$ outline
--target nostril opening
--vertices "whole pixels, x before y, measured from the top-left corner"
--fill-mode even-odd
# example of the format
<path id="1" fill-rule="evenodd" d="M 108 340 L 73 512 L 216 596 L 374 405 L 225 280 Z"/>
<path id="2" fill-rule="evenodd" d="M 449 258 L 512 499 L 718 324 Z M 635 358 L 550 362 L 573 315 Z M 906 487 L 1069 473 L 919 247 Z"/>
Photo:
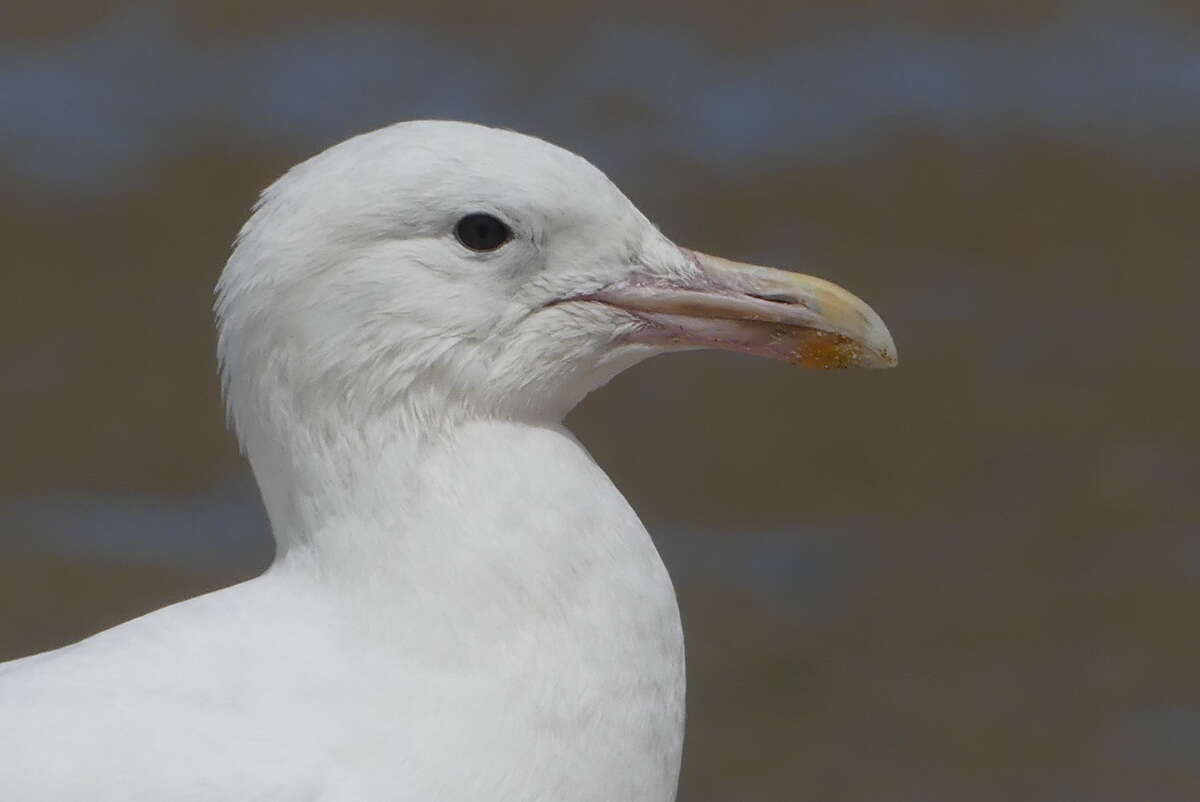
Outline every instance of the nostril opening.
<path id="1" fill-rule="evenodd" d="M 748 293 L 751 297 L 775 303 L 794 305 L 799 301 L 793 296 L 786 294 L 760 294 Z"/>

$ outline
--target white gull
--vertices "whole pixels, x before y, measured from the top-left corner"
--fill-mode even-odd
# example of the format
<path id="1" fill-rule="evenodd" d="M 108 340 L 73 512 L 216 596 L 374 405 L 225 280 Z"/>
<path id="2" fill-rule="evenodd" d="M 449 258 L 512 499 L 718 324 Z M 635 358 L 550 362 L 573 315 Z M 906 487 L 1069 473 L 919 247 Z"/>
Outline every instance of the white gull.
<path id="1" fill-rule="evenodd" d="M 571 153 L 528 136 L 463 123 L 404 122 L 346 141 L 294 168 L 265 192 L 238 240 L 218 285 L 219 352 L 230 418 L 258 480 L 278 549 L 273 565 L 254 580 L 160 610 L 65 648 L 0 665 L 0 785 L 4 799 L 121 801 L 261 800 L 502 802 L 666 802 L 676 795 L 684 721 L 684 650 L 676 600 L 668 575 L 635 512 L 560 421 L 583 396 L 641 359 L 669 350 L 716 346 L 817 367 L 888 366 L 896 354 L 885 325 L 863 302 L 836 286 L 808 276 L 730 262 L 677 247 L 660 233 L 600 171 Z"/>

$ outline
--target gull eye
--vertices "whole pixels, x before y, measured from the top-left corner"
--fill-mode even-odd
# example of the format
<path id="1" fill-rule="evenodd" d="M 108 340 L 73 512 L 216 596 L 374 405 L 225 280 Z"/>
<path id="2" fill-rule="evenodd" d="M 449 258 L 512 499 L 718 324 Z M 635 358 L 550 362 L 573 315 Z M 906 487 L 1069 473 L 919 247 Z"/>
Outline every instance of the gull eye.
<path id="1" fill-rule="evenodd" d="M 510 228 L 503 222 L 494 216 L 483 213 L 473 213 L 462 218 L 457 224 L 455 230 L 456 237 L 463 245 L 472 250 L 481 252 L 495 250 L 510 240 L 513 234 Z"/>

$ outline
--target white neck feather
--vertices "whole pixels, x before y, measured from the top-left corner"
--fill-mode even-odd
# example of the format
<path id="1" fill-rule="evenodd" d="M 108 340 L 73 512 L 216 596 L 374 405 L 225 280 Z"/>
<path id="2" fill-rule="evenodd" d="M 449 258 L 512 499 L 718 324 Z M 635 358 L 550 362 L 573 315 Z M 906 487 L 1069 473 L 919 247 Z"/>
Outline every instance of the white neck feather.
<path id="1" fill-rule="evenodd" d="M 292 453 L 284 470 L 252 445 L 249 454 L 263 482 L 263 493 L 282 549 L 274 571 L 313 577 L 338 608 L 346 611 L 367 652 L 381 655 L 386 683 L 397 673 L 427 677 L 418 689 L 401 691 L 410 710 L 414 692 L 453 736 L 444 748 L 480 755 L 480 775 L 511 778 L 528 800 L 667 802 L 674 798 L 683 736 L 684 684 L 683 643 L 673 588 L 651 540 L 628 504 L 582 447 L 561 427 L 474 419 L 422 437 L 370 427 L 351 440 L 321 441 L 307 454 Z"/>

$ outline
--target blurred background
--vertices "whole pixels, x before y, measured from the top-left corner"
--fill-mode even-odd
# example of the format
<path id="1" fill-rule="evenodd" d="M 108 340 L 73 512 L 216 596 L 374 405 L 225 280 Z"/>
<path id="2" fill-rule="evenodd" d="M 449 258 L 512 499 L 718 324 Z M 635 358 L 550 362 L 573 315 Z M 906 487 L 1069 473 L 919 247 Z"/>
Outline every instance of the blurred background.
<path id="1" fill-rule="evenodd" d="M 507 126 L 547 138 L 592 159 L 676 242 L 741 260 L 792 267 L 833 279 L 866 298 L 891 325 L 903 362 L 896 372 L 819 374 L 725 354 L 693 353 L 645 362 L 588 399 L 568 421 L 654 531 L 681 595 L 690 659 L 689 730 L 680 800 L 1089 801 L 1200 800 L 1200 545 L 1197 304 L 1200 287 L 1200 5 L 1184 1 L 794 2 L 781 5 L 602 3 L 486 6 L 368 1 L 122 3 L 10 3 L 0 14 L 0 233 L 5 309 L 0 334 L 0 659 L 56 647 L 166 603 L 254 575 L 271 559 L 271 543 L 253 480 L 224 426 L 213 354 L 211 289 L 255 194 L 291 164 L 352 134 L 405 118 L 449 117 Z"/>

